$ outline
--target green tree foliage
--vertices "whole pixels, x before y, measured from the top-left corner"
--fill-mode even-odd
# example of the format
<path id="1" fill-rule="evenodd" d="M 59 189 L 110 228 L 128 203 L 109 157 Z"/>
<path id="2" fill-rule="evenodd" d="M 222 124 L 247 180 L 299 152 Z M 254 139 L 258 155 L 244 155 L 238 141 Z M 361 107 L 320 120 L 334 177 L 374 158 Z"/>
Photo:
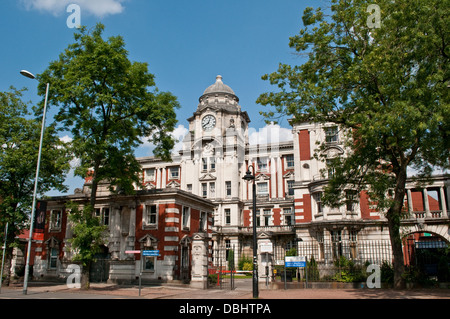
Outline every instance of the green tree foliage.
<path id="1" fill-rule="evenodd" d="M 126 193 L 133 193 L 133 182 L 138 183 L 140 167 L 134 156 L 134 150 L 146 138 L 155 145 L 154 154 L 165 160 L 169 160 L 174 141 L 170 134 L 177 123 L 175 110 L 179 105 L 175 96 L 167 92 L 160 92 L 155 86 L 154 75 L 148 72 L 148 63 L 132 62 L 128 59 L 128 55 L 123 38 L 119 36 L 111 37 L 107 40 L 102 39 L 103 25 L 98 23 L 91 33 L 83 26 L 74 36 L 76 41 L 67 48 L 56 61 L 51 62 L 48 68 L 40 77 L 42 82 L 50 82 L 49 102 L 58 106 L 58 112 L 55 118 L 62 129 L 70 131 L 73 137 L 73 153 L 82 162 L 75 172 L 76 175 L 84 178 L 92 171 L 92 183 L 91 206 L 95 203 L 97 187 L 100 181 L 106 181 Z M 39 92 L 43 95 L 45 87 L 41 84 Z"/>
<path id="2" fill-rule="evenodd" d="M 335 123 L 346 136 L 348 156 L 335 159 L 328 164 L 334 172 L 322 202 L 332 206 L 340 206 L 345 198 L 344 188 L 366 189 L 379 208 L 387 217 L 394 256 L 395 287 L 402 287 L 403 257 L 399 231 L 408 167 L 412 167 L 427 177 L 434 166 L 449 167 L 450 147 L 449 50 L 450 0 L 410 1 L 394 1 L 332 0 L 329 10 L 307 8 L 303 15 L 303 27 L 298 34 L 290 38 L 290 46 L 301 56 L 306 57 L 306 62 L 295 66 L 280 64 L 278 71 L 262 77 L 278 87 L 278 92 L 263 93 L 258 99 L 258 104 L 271 105 L 276 109 L 262 113 L 270 120 L 277 114 L 288 115 L 297 123 L 312 121 L 322 123 Z M 369 25 L 368 20 L 373 21 L 375 11 L 367 12 L 368 5 L 374 3 L 378 4 L 381 25 L 378 29 Z M 320 145 L 318 153 L 322 152 L 327 145 Z"/>
<path id="3" fill-rule="evenodd" d="M 108 182 L 112 191 L 130 194 L 134 192 L 133 183 L 140 183 L 139 176 L 141 168 L 134 155 L 135 148 L 141 144 L 145 138 L 155 145 L 154 154 L 165 160 L 169 160 L 174 141 L 170 134 L 177 123 L 175 110 L 179 105 L 175 96 L 167 92 L 160 92 L 155 86 L 154 75 L 148 72 L 148 63 L 130 62 L 123 37 L 115 36 L 104 40 L 102 36 L 104 29 L 103 24 L 97 24 L 92 32 L 83 27 L 74 35 L 75 43 L 69 45 L 56 61 L 51 62 L 47 70 L 39 76 L 41 82 L 50 82 L 49 103 L 58 106 L 58 111 L 55 117 L 60 129 L 68 131 L 73 135 L 72 152 L 81 161 L 74 174 L 84 178 L 90 175 L 92 179 L 89 205 L 75 212 L 71 219 L 76 223 L 72 245 L 77 253 L 77 257 L 84 265 L 82 282 L 87 280 L 89 267 L 94 255 L 93 243 L 98 243 L 102 233 L 94 218 L 89 217 L 96 202 L 98 186 L 100 182 Z M 44 94 L 45 87 L 41 85 L 38 92 Z M 82 286 L 87 289 L 88 284 Z"/>
<path id="4" fill-rule="evenodd" d="M 3 241 L 5 226 L 8 222 L 8 256 L 10 256 L 13 247 L 17 245 L 16 238 L 25 229 L 29 228 L 29 225 L 36 172 L 42 121 L 42 117 L 33 118 L 27 103 L 22 102 L 22 94 L 24 90 L 17 90 L 12 87 L 9 92 L 0 92 L 0 233 Z M 68 188 L 63 184 L 70 167 L 69 163 L 71 156 L 67 151 L 65 145 L 58 137 L 53 124 L 45 127 L 41 160 L 41 164 L 37 191 L 39 196 L 53 189 L 64 191 Z"/>

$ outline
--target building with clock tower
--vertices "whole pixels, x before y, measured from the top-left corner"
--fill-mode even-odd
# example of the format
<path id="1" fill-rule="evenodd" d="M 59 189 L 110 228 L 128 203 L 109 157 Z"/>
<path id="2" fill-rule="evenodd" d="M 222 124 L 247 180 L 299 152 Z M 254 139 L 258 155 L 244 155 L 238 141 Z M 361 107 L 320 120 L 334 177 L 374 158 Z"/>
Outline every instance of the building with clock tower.
<path id="1" fill-rule="evenodd" d="M 95 213 L 109 230 L 103 251 L 106 268 L 99 269 L 105 280 L 131 282 L 141 273 L 145 280 L 205 279 L 205 269 L 221 269 L 238 265 L 243 258 L 252 256 L 253 224 L 257 227 L 258 262 L 261 280 L 273 280 L 274 268 L 282 264 L 287 251 L 314 259 L 324 276 L 336 258 L 344 257 L 360 263 L 368 261 L 379 264 L 392 261 L 387 220 L 365 191 L 347 190 L 345 202 L 339 207 L 325 207 L 320 199 L 333 171 L 327 170 L 326 162 L 313 155 L 320 151 L 326 160 L 346 155 L 344 135 L 340 128 L 330 123 L 293 123 L 292 128 L 292 139 L 287 141 L 272 140 L 267 144 L 249 145 L 249 115 L 240 106 L 238 97 L 218 74 L 214 83 L 205 89 L 192 116 L 188 118 L 189 130 L 182 143 L 182 148 L 168 163 L 154 156 L 137 158 L 142 168 L 141 183 L 135 185 L 136 194 L 131 196 L 111 192 L 106 182 L 99 189 Z M 405 214 L 401 224 L 404 237 L 405 264 L 413 261 L 410 248 L 430 247 L 416 244 L 424 241 L 447 245 L 450 240 L 449 217 L 450 179 L 448 174 L 438 174 L 418 187 L 412 178 L 407 181 L 405 197 Z M 62 277 L 69 275 L 68 267 L 72 262 L 73 252 L 70 247 L 71 229 L 67 225 L 66 201 L 88 202 L 91 181 L 88 176 L 82 189 L 77 189 L 74 194 L 48 199 L 47 222 L 43 240 L 37 241 L 33 254 L 34 276 L 39 278 Z M 252 212 L 252 186 L 242 179 L 252 166 L 256 187 L 256 211 Z M 157 256 L 132 255 L 134 251 L 142 252 L 146 250 L 159 251 Z M 201 262 L 193 262 L 193 258 L 204 258 Z M 326 146 L 319 150 L 318 144 Z"/>

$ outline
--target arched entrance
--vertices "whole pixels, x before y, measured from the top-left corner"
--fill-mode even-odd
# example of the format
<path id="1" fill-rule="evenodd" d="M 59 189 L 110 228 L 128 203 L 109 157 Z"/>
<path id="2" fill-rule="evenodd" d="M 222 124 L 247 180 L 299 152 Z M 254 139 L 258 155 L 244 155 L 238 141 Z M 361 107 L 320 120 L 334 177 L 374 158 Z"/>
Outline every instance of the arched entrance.
<path id="1" fill-rule="evenodd" d="M 446 282 L 450 281 L 450 261 L 449 242 L 445 238 L 438 234 L 425 231 L 416 231 L 403 237 L 403 251 L 405 266 L 417 273 L 417 275 L 425 279 L 434 279 L 440 282 Z"/>

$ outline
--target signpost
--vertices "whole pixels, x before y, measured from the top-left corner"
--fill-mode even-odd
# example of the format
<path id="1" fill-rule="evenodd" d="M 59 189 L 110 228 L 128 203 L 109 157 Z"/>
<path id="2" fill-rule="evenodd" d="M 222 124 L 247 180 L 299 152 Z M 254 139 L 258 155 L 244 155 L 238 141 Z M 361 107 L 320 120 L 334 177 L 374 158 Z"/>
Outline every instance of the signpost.
<path id="1" fill-rule="evenodd" d="M 140 263 L 139 283 L 139 296 L 141 296 L 141 279 L 143 266 L 142 257 L 147 256 L 159 256 L 159 250 L 128 250 L 124 252 L 127 254 L 141 254 Z"/>
<path id="2" fill-rule="evenodd" d="M 305 256 L 285 256 L 284 278 L 285 288 L 286 289 L 287 289 L 286 278 L 286 269 L 287 267 L 300 268 L 305 268 L 305 273 L 306 287 L 306 289 L 308 284 L 307 263 L 307 257 Z"/>

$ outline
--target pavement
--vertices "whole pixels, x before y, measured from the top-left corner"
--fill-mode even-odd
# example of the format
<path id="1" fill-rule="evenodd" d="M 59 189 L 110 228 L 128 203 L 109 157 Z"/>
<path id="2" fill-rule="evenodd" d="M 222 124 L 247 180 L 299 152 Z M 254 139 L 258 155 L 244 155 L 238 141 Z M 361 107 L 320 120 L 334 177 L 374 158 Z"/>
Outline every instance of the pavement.
<path id="1" fill-rule="evenodd" d="M 19 285 L 1 288 L 0 299 L 159 299 L 173 299 L 212 300 L 216 299 L 227 300 L 234 300 L 253 299 L 251 281 L 237 284 L 235 290 L 225 289 L 198 289 L 180 285 L 167 285 L 143 286 L 139 290 L 139 286 L 110 284 L 104 283 L 91 283 L 89 290 L 82 290 L 78 288 L 68 288 L 66 284 L 44 283 L 29 283 L 27 294 L 23 294 L 23 286 Z M 264 284 L 259 284 L 259 300 L 282 299 L 329 299 L 345 299 L 349 300 L 360 299 L 377 299 L 381 300 L 404 299 L 450 299 L 450 289 L 407 289 L 403 290 L 358 288 L 354 289 L 333 288 L 311 289 L 267 289 Z"/>
<path id="2" fill-rule="evenodd" d="M 220 318 L 253 317 L 274 318 L 295 315 L 299 317 L 312 313 L 319 314 L 323 317 L 347 314 L 387 314 L 391 316 L 397 314 L 407 317 L 418 317 L 419 313 L 430 314 L 430 309 L 435 314 L 448 313 L 450 289 L 412 289 L 404 290 L 357 288 L 353 289 L 332 288 L 310 289 L 270 289 L 263 284 L 259 284 L 259 298 L 253 298 L 251 281 L 237 283 L 235 289 L 197 289 L 181 285 L 142 286 L 139 292 L 139 286 L 129 286 L 101 283 L 92 283 L 88 291 L 75 288 L 69 288 L 64 284 L 29 283 L 27 294 L 23 294 L 23 285 L 2 287 L 0 295 L 0 309 L 10 309 L 19 313 L 23 316 L 43 315 L 45 310 L 58 310 L 57 314 L 68 315 L 72 318 L 90 316 L 88 317 L 112 318 L 122 314 L 150 316 L 156 314 L 170 318 Z"/>

